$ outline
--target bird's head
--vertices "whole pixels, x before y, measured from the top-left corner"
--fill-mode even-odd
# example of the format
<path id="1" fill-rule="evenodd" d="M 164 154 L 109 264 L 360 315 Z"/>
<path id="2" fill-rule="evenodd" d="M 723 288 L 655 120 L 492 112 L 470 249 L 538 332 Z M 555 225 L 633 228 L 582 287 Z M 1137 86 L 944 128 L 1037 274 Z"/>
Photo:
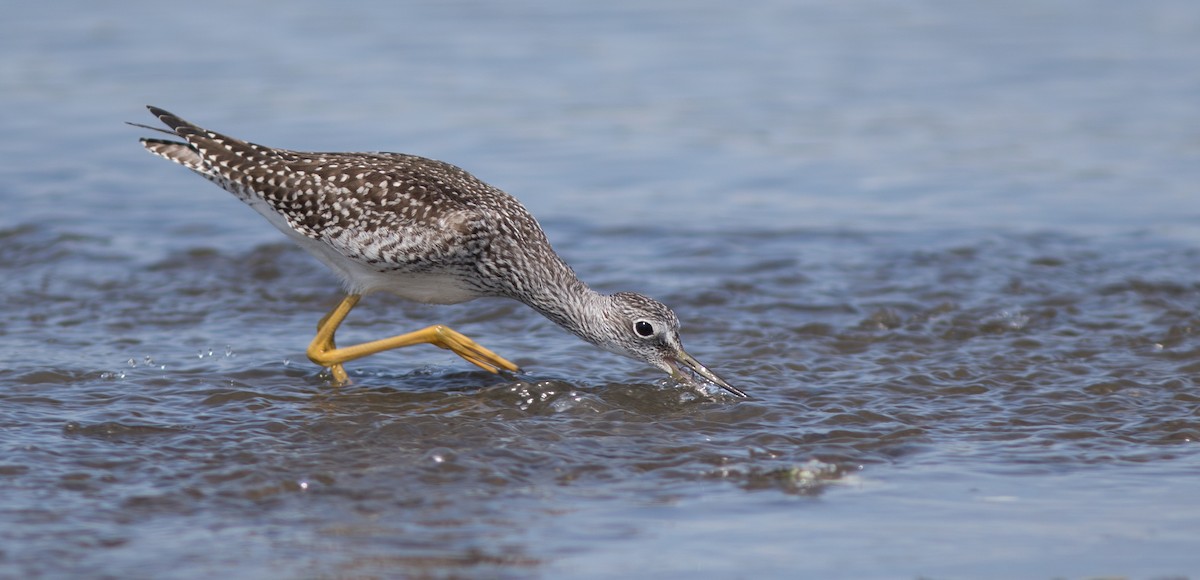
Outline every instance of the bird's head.
<path id="1" fill-rule="evenodd" d="M 658 301 L 637 293 L 621 292 L 608 297 L 611 302 L 610 308 L 606 309 L 608 320 L 606 336 L 597 344 L 609 351 L 642 361 L 665 371 L 674 378 L 695 385 L 694 379 L 682 371 L 685 369 L 739 397 L 748 397 L 745 393 L 729 384 L 690 355 L 683 349 L 679 336 L 679 320 L 672 310 Z"/>

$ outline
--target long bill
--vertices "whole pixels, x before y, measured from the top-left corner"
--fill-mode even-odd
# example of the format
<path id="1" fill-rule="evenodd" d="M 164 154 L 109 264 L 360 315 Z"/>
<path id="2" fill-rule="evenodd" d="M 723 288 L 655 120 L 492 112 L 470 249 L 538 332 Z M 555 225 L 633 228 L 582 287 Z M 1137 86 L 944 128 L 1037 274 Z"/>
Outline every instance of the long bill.
<path id="1" fill-rule="evenodd" d="M 681 349 L 676 354 L 673 361 L 668 358 L 667 362 L 671 369 L 671 374 L 673 378 L 687 382 L 695 383 L 681 371 L 680 365 L 684 366 L 706 380 L 741 398 L 749 398 L 746 393 L 732 386 L 693 357 Z"/>

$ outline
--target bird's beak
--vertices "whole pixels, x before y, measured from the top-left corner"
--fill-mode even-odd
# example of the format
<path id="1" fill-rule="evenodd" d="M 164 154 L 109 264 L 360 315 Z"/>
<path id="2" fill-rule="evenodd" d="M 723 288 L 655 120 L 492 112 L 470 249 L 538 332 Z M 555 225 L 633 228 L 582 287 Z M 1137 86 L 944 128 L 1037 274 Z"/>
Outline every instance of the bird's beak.
<path id="1" fill-rule="evenodd" d="M 748 398 L 747 394 L 732 386 L 693 357 L 680 348 L 672 361 L 669 357 L 666 361 L 670 368 L 670 373 L 673 378 L 694 384 L 693 380 L 682 372 L 680 366 L 684 366 L 706 380 L 741 398 Z"/>

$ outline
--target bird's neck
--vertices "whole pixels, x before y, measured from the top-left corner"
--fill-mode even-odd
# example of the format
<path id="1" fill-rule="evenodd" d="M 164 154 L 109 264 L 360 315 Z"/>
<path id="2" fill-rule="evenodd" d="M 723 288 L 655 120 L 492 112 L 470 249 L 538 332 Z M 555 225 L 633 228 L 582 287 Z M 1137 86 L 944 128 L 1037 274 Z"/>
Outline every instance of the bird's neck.
<path id="1" fill-rule="evenodd" d="M 602 329 L 606 327 L 605 314 L 611 303 L 611 298 L 593 290 L 577 277 L 571 269 L 563 263 L 562 268 L 547 273 L 551 276 L 520 300 L 552 321 L 590 343 L 600 345 L 604 343 Z"/>

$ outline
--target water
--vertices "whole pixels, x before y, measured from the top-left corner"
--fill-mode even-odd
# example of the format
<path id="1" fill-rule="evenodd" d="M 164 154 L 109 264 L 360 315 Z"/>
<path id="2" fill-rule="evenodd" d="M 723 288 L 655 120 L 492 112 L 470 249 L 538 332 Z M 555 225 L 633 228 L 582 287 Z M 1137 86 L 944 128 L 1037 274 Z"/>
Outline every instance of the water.
<path id="1" fill-rule="evenodd" d="M 1186 2 L 810 3 L 380 3 L 20 4 L 0 22 L 0 263 L 5 312 L 0 326 L 0 577 L 467 577 L 1172 578 L 1200 576 L 1200 510 L 1195 489 L 1200 470 L 1200 314 L 1200 231 L 1194 185 L 1200 181 L 1200 8 Z M 444 350 L 412 347 L 350 364 L 354 385 L 338 389 L 302 355 L 317 320 L 338 298 L 335 280 L 232 196 L 140 150 L 128 121 L 148 122 L 147 102 L 242 138 L 303 150 L 400 150 L 452 161 L 521 197 L 580 276 L 602 291 L 643 290 L 676 308 L 689 351 L 755 397 L 745 402 L 672 384 L 659 372 L 590 348 L 521 305 L 497 300 L 434 308 L 377 296 L 365 299 L 339 335 L 347 343 L 447 322 L 528 370 L 518 378 L 482 374 Z"/>

